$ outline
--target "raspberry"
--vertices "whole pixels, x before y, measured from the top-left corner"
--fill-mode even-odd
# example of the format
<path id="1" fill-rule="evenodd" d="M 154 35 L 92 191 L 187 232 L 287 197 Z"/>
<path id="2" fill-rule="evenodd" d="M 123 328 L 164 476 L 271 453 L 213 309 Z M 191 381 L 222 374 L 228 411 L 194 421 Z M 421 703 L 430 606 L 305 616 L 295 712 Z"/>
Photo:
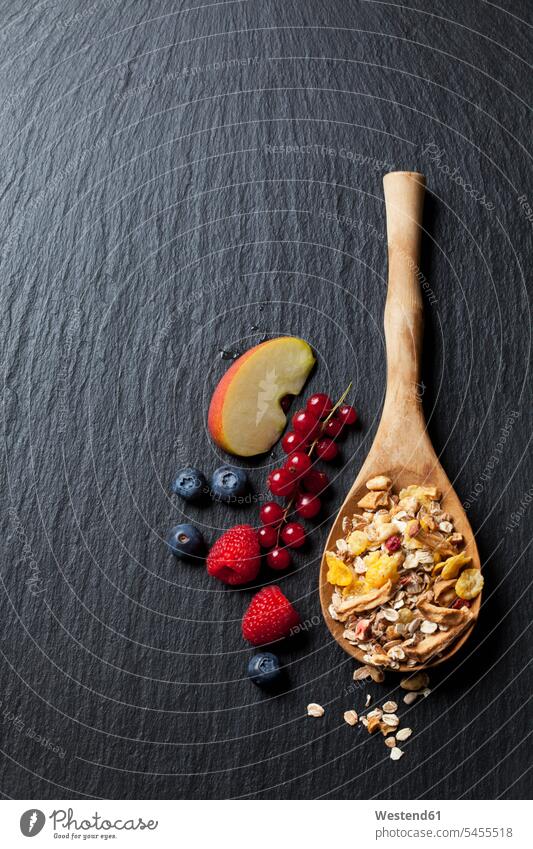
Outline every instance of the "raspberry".
<path id="1" fill-rule="evenodd" d="M 260 566 L 260 548 L 256 531 L 250 525 L 239 525 L 230 529 L 217 540 L 209 552 L 207 559 L 207 570 L 210 575 L 229 585 L 239 585 L 247 583 L 257 578 Z"/>
<path id="2" fill-rule="evenodd" d="M 245 639 L 256 646 L 270 643 L 288 636 L 293 628 L 300 624 L 300 616 L 277 585 L 272 585 L 263 588 L 253 597 L 242 621 L 242 632 Z"/>

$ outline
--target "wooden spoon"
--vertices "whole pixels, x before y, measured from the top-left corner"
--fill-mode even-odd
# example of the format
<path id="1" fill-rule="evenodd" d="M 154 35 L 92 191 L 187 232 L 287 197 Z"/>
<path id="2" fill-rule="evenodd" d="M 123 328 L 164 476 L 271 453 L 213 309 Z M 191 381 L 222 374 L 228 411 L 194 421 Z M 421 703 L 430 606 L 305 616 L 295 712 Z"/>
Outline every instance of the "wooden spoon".
<path id="1" fill-rule="evenodd" d="M 356 504 L 368 491 L 364 483 L 372 477 L 383 474 L 392 479 L 394 492 L 411 484 L 435 484 L 440 492 L 442 509 L 453 516 L 455 530 L 464 535 L 467 554 L 472 557 L 471 568 L 480 568 L 479 556 L 471 528 L 460 501 L 439 462 L 427 433 L 420 396 L 419 382 L 423 329 L 423 305 L 419 277 L 419 267 L 422 214 L 426 179 L 421 174 L 409 172 L 392 172 L 383 177 L 388 240 L 388 289 L 384 317 L 384 323 L 387 357 L 387 390 L 381 420 L 371 449 L 335 520 L 328 538 L 325 551 L 335 551 L 337 539 L 345 537 L 342 527 L 343 518 L 363 511 Z M 342 638 L 346 625 L 332 619 L 329 613 L 333 589 L 326 579 L 328 569 L 324 552 L 320 574 L 320 596 L 322 611 L 331 633 L 344 650 L 361 662 L 365 653 Z M 423 664 L 408 667 L 403 662 L 399 669 L 411 671 L 438 664 L 450 658 L 468 639 L 479 612 L 481 597 L 479 594 L 470 604 L 474 617 L 472 625 L 442 654 Z"/>

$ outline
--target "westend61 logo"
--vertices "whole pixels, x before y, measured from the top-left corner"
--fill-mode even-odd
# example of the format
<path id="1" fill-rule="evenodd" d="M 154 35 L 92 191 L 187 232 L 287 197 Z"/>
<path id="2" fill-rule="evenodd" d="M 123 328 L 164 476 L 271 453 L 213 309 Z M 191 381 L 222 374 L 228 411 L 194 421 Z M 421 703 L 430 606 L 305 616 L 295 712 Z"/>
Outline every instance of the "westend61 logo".
<path id="1" fill-rule="evenodd" d="M 55 838 L 80 838 L 82 831 L 84 839 L 91 832 L 90 836 L 105 839 L 118 836 L 112 832 L 131 831 L 157 830 L 158 820 L 144 820 L 140 817 L 125 819 L 119 818 L 114 820 L 108 819 L 96 812 L 87 818 L 80 817 L 75 818 L 73 808 L 67 810 L 61 809 L 54 810 L 47 818 L 51 820 Z M 42 830 L 46 820 L 45 814 L 37 809 L 31 809 L 23 813 L 20 819 L 20 828 L 23 835 L 27 837 L 32 837 L 36 835 Z"/>

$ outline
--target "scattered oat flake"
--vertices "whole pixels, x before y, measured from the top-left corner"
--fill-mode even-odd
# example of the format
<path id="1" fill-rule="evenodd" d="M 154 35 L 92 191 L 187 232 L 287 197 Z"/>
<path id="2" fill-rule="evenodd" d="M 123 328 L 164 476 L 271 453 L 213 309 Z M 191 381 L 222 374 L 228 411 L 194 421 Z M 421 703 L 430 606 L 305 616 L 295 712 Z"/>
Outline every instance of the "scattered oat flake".
<path id="1" fill-rule="evenodd" d="M 346 723 L 352 726 L 356 725 L 358 721 L 358 713 L 354 710 L 349 710 L 344 713 L 344 719 Z"/>
<path id="2" fill-rule="evenodd" d="M 382 717 L 382 722 L 391 727 L 397 727 L 399 724 L 399 717 L 395 714 L 384 714 Z"/>
<path id="3" fill-rule="evenodd" d="M 383 710 L 384 712 L 389 714 L 393 714 L 397 711 L 398 707 L 397 703 L 393 701 L 388 701 L 383 704 Z"/>
<path id="4" fill-rule="evenodd" d="M 367 694 L 365 702 L 365 707 L 367 707 L 370 705 L 371 701 L 371 695 L 369 694 Z"/>
<path id="5" fill-rule="evenodd" d="M 430 688 L 425 688 L 422 692 L 422 696 L 425 697 L 429 696 L 431 693 L 432 692 Z"/>
<path id="6" fill-rule="evenodd" d="M 316 703 L 310 703 L 307 707 L 307 715 L 314 717 L 321 717 L 325 714 L 324 708 L 320 705 Z"/>
<path id="7" fill-rule="evenodd" d="M 392 748 L 396 746 L 396 739 L 393 735 L 392 737 L 388 737 L 384 740 L 385 744 L 388 748 Z"/>
<path id="8" fill-rule="evenodd" d="M 396 734 L 396 739 L 401 742 L 406 740 L 410 737 L 412 733 L 412 729 L 407 727 L 406 728 L 400 729 Z"/>
<path id="9" fill-rule="evenodd" d="M 412 691 L 407 693 L 406 694 L 403 698 L 403 702 L 408 705 L 410 705 L 414 703 L 414 702 L 417 698 L 419 694 L 418 692 Z"/>
<path id="10" fill-rule="evenodd" d="M 400 749 L 398 747 L 394 746 L 391 750 L 390 757 L 392 760 L 396 761 L 400 759 L 404 754 L 404 752 Z"/>
<path id="11" fill-rule="evenodd" d="M 361 666 L 354 670 L 353 676 L 353 680 L 357 681 L 358 680 L 362 680 L 370 676 L 371 674 L 370 670 L 368 666 Z"/>

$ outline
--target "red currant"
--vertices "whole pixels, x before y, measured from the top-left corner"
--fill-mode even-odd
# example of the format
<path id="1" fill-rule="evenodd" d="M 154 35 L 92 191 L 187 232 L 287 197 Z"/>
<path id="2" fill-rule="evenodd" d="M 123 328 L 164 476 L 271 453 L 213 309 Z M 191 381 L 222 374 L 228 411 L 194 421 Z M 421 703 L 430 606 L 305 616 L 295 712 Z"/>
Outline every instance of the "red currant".
<path id="1" fill-rule="evenodd" d="M 317 456 L 321 459 L 327 462 L 334 460 L 337 455 L 339 450 L 336 444 L 331 439 L 323 438 L 318 441 L 315 448 Z"/>
<path id="2" fill-rule="evenodd" d="M 388 552 L 392 554 L 398 550 L 401 546 L 401 540 L 400 536 L 396 535 L 392 535 L 385 541 L 385 546 Z"/>
<path id="3" fill-rule="evenodd" d="M 330 413 L 334 406 L 332 400 L 327 394 L 321 393 L 317 393 L 308 398 L 306 409 L 318 418 L 325 418 Z"/>
<path id="4" fill-rule="evenodd" d="M 285 434 L 281 442 L 282 448 L 285 453 L 289 454 L 294 451 L 299 451 L 303 450 L 307 447 L 308 443 L 307 439 L 300 433 L 296 433 L 291 431 Z"/>
<path id="5" fill-rule="evenodd" d="M 267 553 L 267 563 L 273 570 L 284 570 L 288 568 L 292 561 L 292 557 L 289 551 L 285 548 L 277 547 Z"/>
<path id="6" fill-rule="evenodd" d="M 319 512 L 321 508 L 321 503 L 319 498 L 311 494 L 300 494 L 297 499 L 295 505 L 296 512 L 303 518 L 310 519 L 316 516 Z"/>
<path id="7" fill-rule="evenodd" d="M 325 473 L 312 468 L 304 477 L 302 483 L 305 490 L 313 494 L 318 495 L 324 491 L 329 486 L 329 479 Z"/>
<path id="8" fill-rule="evenodd" d="M 284 516 L 284 510 L 278 503 L 270 501 L 263 504 L 260 509 L 260 519 L 264 526 L 278 527 Z"/>
<path id="9" fill-rule="evenodd" d="M 334 417 L 327 422 L 325 426 L 323 431 L 324 435 L 333 439 L 339 436 L 342 432 L 344 428 L 344 424 L 341 420 Z"/>
<path id="10" fill-rule="evenodd" d="M 272 471 L 268 477 L 268 485 L 271 492 L 275 495 L 282 497 L 291 497 L 297 486 L 297 481 L 287 469 L 279 468 Z"/>
<path id="11" fill-rule="evenodd" d="M 357 413 L 355 409 L 351 406 L 347 405 L 341 405 L 337 411 L 336 416 L 346 425 L 352 425 L 356 423 L 357 419 Z"/>
<path id="12" fill-rule="evenodd" d="M 299 522 L 290 522 L 281 530 L 281 540 L 290 548 L 299 548 L 304 545 L 306 538 L 304 527 Z"/>
<path id="13" fill-rule="evenodd" d="M 288 470 L 294 477 L 299 478 L 311 469 L 311 458 L 305 452 L 292 452 L 287 459 L 283 467 Z"/>
<path id="14" fill-rule="evenodd" d="M 261 547 L 266 548 L 273 548 L 277 543 L 277 531 L 274 527 L 270 526 L 261 526 L 258 531 L 258 537 Z"/>
<path id="15" fill-rule="evenodd" d="M 314 414 L 306 410 L 299 410 L 294 416 L 292 420 L 292 424 L 295 431 L 304 435 L 308 439 L 312 440 L 317 436 L 320 430 L 320 425 L 319 421 Z"/>

